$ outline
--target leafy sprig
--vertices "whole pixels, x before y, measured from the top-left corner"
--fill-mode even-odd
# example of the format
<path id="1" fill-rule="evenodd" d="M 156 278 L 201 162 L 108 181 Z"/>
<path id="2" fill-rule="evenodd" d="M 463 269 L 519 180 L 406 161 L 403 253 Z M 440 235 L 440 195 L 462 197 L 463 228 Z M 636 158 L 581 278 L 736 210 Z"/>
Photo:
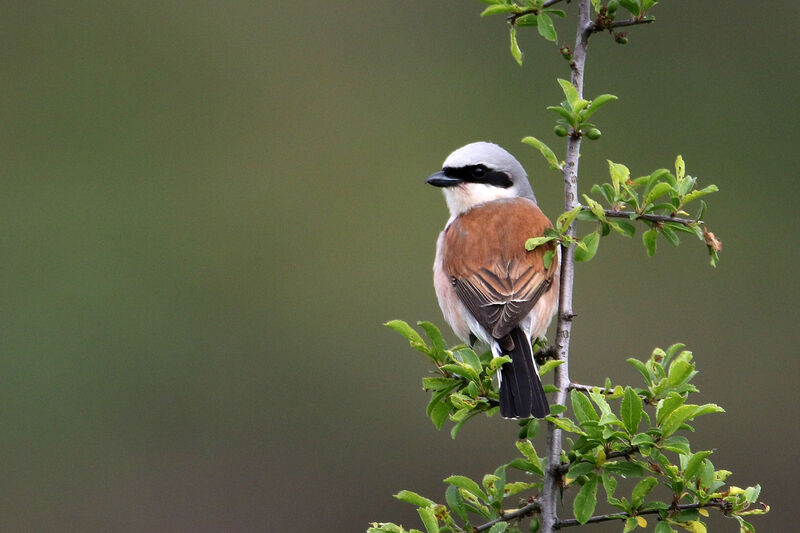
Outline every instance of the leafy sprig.
<path id="1" fill-rule="evenodd" d="M 649 526 L 646 516 L 656 516 L 656 533 L 668 533 L 680 529 L 692 532 L 705 532 L 708 509 L 716 509 L 739 522 L 741 532 L 756 531 L 745 517 L 767 513 L 770 507 L 758 502 L 760 486 L 742 488 L 725 484 L 732 472 L 716 468 L 710 460 L 712 450 L 692 451 L 689 440 L 681 432 L 694 430 L 691 426 L 700 415 L 725 412 L 716 403 L 689 404 L 688 397 L 700 391 L 690 382 L 698 374 L 692 353 L 679 343 L 665 349 L 655 348 L 647 360 L 627 359 L 642 374 L 643 387 L 613 386 L 608 378 L 603 387 L 574 387 L 570 392 L 571 416 L 565 406 L 554 405 L 547 420 L 572 436 L 557 466 L 564 490 L 576 492 L 573 502 L 573 519 L 561 520 L 560 527 L 583 524 L 590 521 L 621 520 L 626 532 Z M 520 455 L 477 481 L 458 474 L 446 478 L 445 504 L 404 489 L 394 497 L 416 506 L 427 533 L 493 532 L 516 531 L 521 520 L 537 521 L 537 498 L 546 466 L 534 447 L 540 424 L 536 419 L 522 420 L 516 447 Z M 471 385 L 484 387 L 485 398 L 496 398 L 496 391 L 490 377 L 494 367 L 482 361 L 480 371 L 471 366 L 477 362 L 460 361 L 456 355 L 464 352 L 462 346 L 445 349 L 437 328 L 428 322 L 419 323 L 430 337 L 430 345 L 404 321 L 392 321 L 387 324 L 433 360 L 437 373 L 461 372 L 466 375 L 442 377 L 456 384 L 436 402 L 449 403 L 448 414 L 466 409 L 465 418 L 490 410 L 479 402 L 463 402 L 450 396 Z M 395 523 L 372 523 L 369 533 L 422 533 L 415 529 L 407 530 Z M 619 492 L 619 479 L 639 479 L 625 495 Z M 594 515 L 601 500 L 614 511 L 603 515 Z M 515 500 L 516 509 L 506 509 L 509 498 Z M 524 478 L 511 482 L 511 471 Z M 445 389 L 431 388 L 433 398 Z"/>

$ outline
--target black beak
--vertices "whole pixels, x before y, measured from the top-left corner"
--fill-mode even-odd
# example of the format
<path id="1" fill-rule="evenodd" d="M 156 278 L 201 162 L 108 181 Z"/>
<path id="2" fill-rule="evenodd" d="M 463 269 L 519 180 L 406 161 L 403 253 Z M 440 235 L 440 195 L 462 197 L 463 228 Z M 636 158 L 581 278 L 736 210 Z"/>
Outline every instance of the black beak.
<path id="1" fill-rule="evenodd" d="M 459 185 L 464 182 L 459 178 L 453 177 L 446 175 L 444 171 L 440 171 L 430 176 L 426 181 L 427 183 L 437 187 L 447 187 Z"/>

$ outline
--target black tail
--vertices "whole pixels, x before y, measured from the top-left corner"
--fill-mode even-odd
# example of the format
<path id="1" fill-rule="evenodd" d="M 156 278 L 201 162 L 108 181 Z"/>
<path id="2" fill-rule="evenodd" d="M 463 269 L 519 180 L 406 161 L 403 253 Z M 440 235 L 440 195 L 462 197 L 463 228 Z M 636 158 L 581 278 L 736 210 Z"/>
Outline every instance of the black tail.
<path id="1" fill-rule="evenodd" d="M 526 336 L 520 328 L 514 328 L 509 334 L 514 344 L 514 348 L 510 350 L 503 350 L 503 354 L 511 356 L 512 362 L 504 364 L 501 368 L 500 401 L 500 413 L 505 418 L 518 418 L 522 419 L 531 417 L 542 418 L 549 414 L 549 405 L 533 360 L 530 340 Z"/>

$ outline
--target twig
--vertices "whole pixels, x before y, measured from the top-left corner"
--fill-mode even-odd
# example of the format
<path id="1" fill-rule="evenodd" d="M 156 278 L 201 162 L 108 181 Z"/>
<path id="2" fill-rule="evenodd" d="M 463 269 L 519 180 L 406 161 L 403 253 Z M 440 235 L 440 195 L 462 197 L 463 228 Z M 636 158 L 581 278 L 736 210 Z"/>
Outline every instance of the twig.
<path id="1" fill-rule="evenodd" d="M 614 28 L 618 28 L 651 23 L 656 20 L 653 18 L 633 18 L 628 20 L 618 21 L 614 21 L 602 14 L 585 29 L 587 37 L 592 34 L 601 32 L 606 30 L 613 31 Z"/>
<path id="2" fill-rule="evenodd" d="M 606 455 L 606 461 L 617 458 L 623 457 L 628 458 L 635 453 L 639 452 L 638 446 L 634 446 L 623 450 L 614 451 L 610 452 Z M 574 463 L 568 463 L 566 464 L 560 464 L 557 471 L 561 474 L 565 474 Z"/>
<path id="3" fill-rule="evenodd" d="M 604 387 L 585 385 L 576 383 L 572 381 L 569 385 L 569 389 L 580 390 L 580 391 L 591 392 L 595 389 L 597 389 L 603 394 L 612 394 L 614 389 L 608 389 Z"/>
<path id="4" fill-rule="evenodd" d="M 523 16 L 530 14 L 539 14 L 541 10 L 549 7 L 562 1 L 563 0 L 548 0 L 543 4 L 541 8 L 534 8 L 525 10 L 518 13 L 515 13 L 507 17 L 508 23 L 515 24 L 517 19 Z"/>
<path id="5" fill-rule="evenodd" d="M 688 226 L 705 223 L 701 220 L 698 220 L 675 217 L 671 215 L 645 214 L 639 214 L 632 211 L 626 211 L 604 210 L 605 216 L 613 218 L 625 218 L 634 220 L 639 219 L 657 222 L 673 222 L 682 224 Z M 585 206 L 581 206 L 582 210 L 589 212 L 591 211 L 589 207 Z"/>
<path id="6" fill-rule="evenodd" d="M 726 502 L 719 500 L 713 500 L 703 504 L 683 504 L 673 505 L 670 510 L 675 511 L 679 511 L 696 509 L 708 507 L 718 508 L 723 511 L 727 510 L 729 506 Z M 612 513 L 614 514 L 599 515 L 589 518 L 586 523 L 594 523 L 613 520 L 625 520 L 631 516 L 625 513 Z M 568 519 L 564 520 L 559 520 L 556 525 L 556 529 L 582 525 L 575 519 Z M 637 515 L 656 514 L 660 512 L 657 508 L 638 512 Z"/>
<path id="7" fill-rule="evenodd" d="M 646 24 L 654 22 L 656 20 L 653 18 L 642 18 L 640 19 L 633 19 L 621 21 L 616 21 L 611 24 L 611 28 L 623 27 L 637 25 L 642 24 Z"/>
<path id="8" fill-rule="evenodd" d="M 534 501 L 510 513 L 504 513 L 498 518 L 481 525 L 473 528 L 470 532 L 480 532 L 488 530 L 495 524 L 503 521 L 508 522 L 534 514 L 540 511 L 540 506 L 538 502 Z M 466 532 L 459 532 L 462 533 L 468 533 Z"/>

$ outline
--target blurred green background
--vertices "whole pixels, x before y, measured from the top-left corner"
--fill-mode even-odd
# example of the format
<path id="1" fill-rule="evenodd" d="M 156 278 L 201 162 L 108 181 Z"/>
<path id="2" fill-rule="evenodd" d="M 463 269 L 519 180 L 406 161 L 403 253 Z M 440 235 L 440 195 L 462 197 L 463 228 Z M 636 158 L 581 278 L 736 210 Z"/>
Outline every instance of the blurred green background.
<path id="1" fill-rule="evenodd" d="M 2 181 L 0 387 L 0 531 L 363 531 L 372 519 L 418 525 L 415 510 L 390 496 L 404 487 L 441 499 L 444 477 L 455 473 L 477 476 L 514 457 L 515 424 L 485 418 L 466 426 L 455 443 L 426 419 L 419 379 L 429 367 L 399 336 L 380 325 L 389 318 L 443 322 L 430 283 L 435 238 L 448 216 L 440 193 L 423 183 L 452 149 L 474 140 L 495 140 L 517 155 L 532 176 L 540 204 L 552 218 L 562 211 L 561 181 L 520 138 L 534 134 L 564 152 L 545 106 L 561 100 L 555 77 L 569 74 L 555 47 L 528 30 L 521 34 L 526 66 L 513 63 L 502 17 L 480 20 L 481 3 L 472 1 L 228 2 L 8 2 L 0 8 L 0 148 Z M 661 245 L 657 257 L 648 260 L 639 240 L 604 239 L 597 259 L 577 270 L 572 373 L 581 382 L 639 381 L 624 359 L 682 340 L 694 351 L 700 367 L 701 401 L 718 401 L 728 412 L 700 419 L 695 449 L 717 448 L 714 464 L 734 470 L 733 485 L 761 482 L 774 511 L 758 522 L 760 531 L 781 531 L 794 522 L 798 389 L 797 252 L 797 2 L 662 2 L 654 26 L 632 29 L 628 47 L 594 36 L 588 62 L 587 95 L 612 92 L 621 98 L 597 115 L 605 136 L 585 145 L 581 166 L 584 190 L 607 175 L 605 158 L 626 163 L 637 176 L 671 164 L 681 152 L 690 174 L 722 188 L 710 201 L 709 225 L 725 244 L 719 269 L 709 268 L 703 244 L 686 237 L 680 250 Z M 572 35 L 561 21 L 561 39 L 571 45 Z"/>

